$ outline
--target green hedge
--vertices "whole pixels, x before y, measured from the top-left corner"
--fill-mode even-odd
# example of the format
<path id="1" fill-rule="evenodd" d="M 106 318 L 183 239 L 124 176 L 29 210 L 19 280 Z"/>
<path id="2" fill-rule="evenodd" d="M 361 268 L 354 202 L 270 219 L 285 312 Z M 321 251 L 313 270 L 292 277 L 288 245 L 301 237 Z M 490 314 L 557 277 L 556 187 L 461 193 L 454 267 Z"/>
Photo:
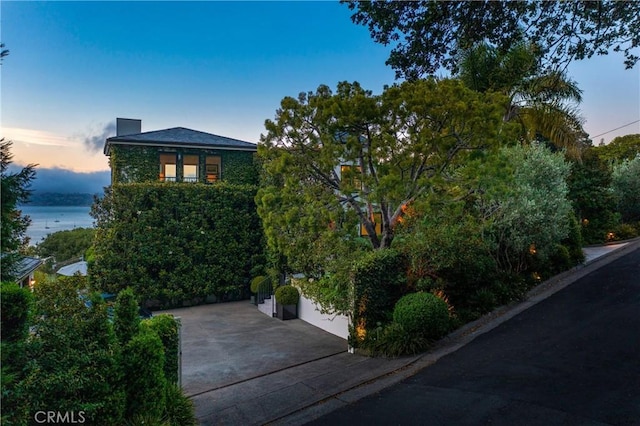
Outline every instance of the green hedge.
<path id="1" fill-rule="evenodd" d="M 0 308 L 1 320 L 0 325 L 1 333 L 0 335 L 3 342 L 14 342 L 26 339 L 29 327 L 28 321 L 30 308 L 32 303 L 32 297 L 31 292 L 27 289 L 20 288 L 16 283 L 10 282 L 2 282 L 0 285 Z"/>
<path id="2" fill-rule="evenodd" d="M 396 301 L 400 298 L 406 279 L 406 260 L 402 254 L 392 249 L 368 252 L 354 265 L 353 272 L 355 304 L 354 323 L 358 328 L 366 330 L 377 327 L 379 323 L 386 323 L 390 321 L 390 316 Z"/>
<path id="3" fill-rule="evenodd" d="M 143 323 L 155 332 L 160 338 L 163 344 L 165 357 L 164 368 L 165 377 L 169 383 L 178 383 L 179 357 L 179 338 L 178 323 L 171 315 L 163 314 L 144 321 Z"/>
<path id="4" fill-rule="evenodd" d="M 156 183 L 115 184 L 106 190 L 105 197 L 94 205 L 92 213 L 97 222 L 94 259 L 89 269 L 92 284 L 96 289 L 116 293 L 129 286 L 143 299 L 158 299 L 163 306 L 178 306 L 184 301 L 200 301 L 213 294 L 217 300 L 239 300 L 248 295 L 251 269 L 263 253 L 262 232 L 254 201 L 256 186 L 234 185 L 222 182 L 215 185 Z"/>
<path id="5" fill-rule="evenodd" d="M 125 346 L 123 352 L 123 365 L 125 382 L 126 398 L 126 418 L 133 418 L 144 415 L 154 418 L 161 418 L 164 413 L 166 398 L 165 390 L 167 384 L 164 373 L 165 358 L 161 338 L 153 331 L 143 327 L 138 334 L 131 339 Z"/>
<path id="6" fill-rule="evenodd" d="M 276 302 L 281 305 L 297 305 L 299 301 L 300 294 L 297 288 L 290 285 L 285 285 L 277 288 L 275 294 Z"/>

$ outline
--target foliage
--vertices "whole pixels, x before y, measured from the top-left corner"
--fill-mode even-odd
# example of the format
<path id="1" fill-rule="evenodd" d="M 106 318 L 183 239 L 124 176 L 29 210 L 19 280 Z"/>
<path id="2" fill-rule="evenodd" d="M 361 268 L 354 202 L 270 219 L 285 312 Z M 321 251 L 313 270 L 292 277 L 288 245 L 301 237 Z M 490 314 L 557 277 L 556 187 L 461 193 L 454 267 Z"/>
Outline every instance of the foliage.
<path id="1" fill-rule="evenodd" d="M 396 303 L 393 312 L 393 321 L 398 324 L 408 333 L 417 335 L 427 339 L 437 339 L 445 335 L 449 329 L 450 323 L 448 307 L 446 302 L 431 293 L 423 292 L 406 294 Z"/>
<path id="2" fill-rule="evenodd" d="M 357 221 L 362 224 L 373 249 L 390 247 L 394 236 L 394 229 L 407 203 L 423 195 L 451 164 L 463 158 L 465 153 L 495 145 L 503 128 L 500 107 L 501 97 L 494 94 L 481 94 L 467 89 L 459 81 L 430 79 L 399 84 L 385 88 L 381 95 L 374 95 L 356 83 L 339 82 L 335 95 L 327 86 L 320 86 L 316 92 L 301 93 L 297 99 L 285 97 L 274 121 L 266 120 L 267 135 L 262 137 L 258 150 L 265 175 L 265 182 L 258 195 L 258 210 L 266 230 L 269 245 L 285 254 L 289 258 L 314 254 L 313 247 L 328 226 L 353 238 Z"/>
<path id="3" fill-rule="evenodd" d="M 300 294 L 297 288 L 290 285 L 286 285 L 284 286 L 279 286 L 276 290 L 275 295 L 277 303 L 283 305 L 297 305 L 299 300 Z"/>
<path id="4" fill-rule="evenodd" d="M 640 35 L 636 30 L 640 25 L 640 4 L 633 2 L 604 1 L 600 2 L 581 1 L 567 2 L 558 1 L 540 2 L 531 0 L 518 2 L 441 2 L 426 0 L 410 2 L 382 1 L 371 2 L 365 1 L 348 2 L 343 0 L 353 12 L 352 21 L 368 28 L 374 41 L 386 45 L 394 46 L 386 63 L 394 68 L 398 78 L 414 79 L 436 73 L 441 67 L 456 71 L 456 58 L 460 51 L 481 42 L 488 42 L 502 52 L 521 41 L 538 46 L 543 54 L 542 68 L 564 68 L 571 60 L 580 60 L 607 53 L 611 50 L 624 52 L 626 68 L 632 68 L 639 59 L 633 48 L 640 44 Z"/>
<path id="5" fill-rule="evenodd" d="M 395 303 L 401 297 L 406 281 L 406 260 L 401 253 L 393 249 L 379 251 L 374 251 L 366 253 L 354 264 L 352 269 L 354 302 L 353 323 L 358 329 L 365 330 L 371 329 L 379 323 L 383 324 L 389 322 L 391 312 Z"/>
<path id="6" fill-rule="evenodd" d="M 29 187 L 36 174 L 35 165 L 31 164 L 23 168 L 17 173 L 9 173 L 8 169 L 12 161 L 13 156 L 10 151 L 12 145 L 12 141 L 5 141 L 3 137 L 0 141 L 0 195 L 1 199 L 0 206 L 1 215 L 0 220 L 0 237 L 1 245 L 0 268 L 0 280 L 5 281 L 13 280 L 17 263 L 20 257 L 18 251 L 26 247 L 28 243 L 28 238 L 25 233 L 30 221 L 29 216 L 23 216 L 17 206 L 28 201 L 31 192 Z"/>
<path id="7" fill-rule="evenodd" d="M 10 282 L 2 282 L 0 285 L 0 309 L 1 319 L 0 326 L 1 332 L 0 337 L 3 342 L 13 342 L 24 341 L 28 335 L 29 325 L 29 317 L 32 301 L 32 296 L 30 290 L 25 288 L 20 288 L 16 283 Z"/>
<path id="8" fill-rule="evenodd" d="M 125 346 L 122 353 L 126 398 L 126 407 L 125 411 L 127 419 L 140 415 L 146 415 L 156 418 L 162 418 L 166 401 L 165 389 L 167 384 L 164 372 L 165 357 L 161 339 L 151 328 L 141 327 L 140 332 L 133 337 Z"/>
<path id="9" fill-rule="evenodd" d="M 594 151 L 597 156 L 606 161 L 616 161 L 631 160 L 640 154 L 640 134 L 627 134 L 629 135 L 620 136 L 613 139 L 609 144 L 601 146 L 594 147 Z"/>
<path id="10" fill-rule="evenodd" d="M 15 282 L 1 282 L 0 287 L 0 312 L 1 316 L 0 329 L 1 344 L 0 351 L 1 381 L 0 385 L 2 409 L 0 423 L 4 425 L 19 424 L 19 420 L 22 416 L 20 405 L 21 393 L 17 386 L 23 375 L 24 364 L 26 360 L 24 348 L 29 329 L 30 311 L 32 304 L 32 295 L 29 289 L 20 288 Z"/>
<path id="11" fill-rule="evenodd" d="M 633 160 L 623 160 L 621 163 L 614 165 L 613 169 L 611 186 L 612 188 L 618 211 L 621 215 L 622 221 L 628 223 L 640 221 L 640 153 Z"/>
<path id="12" fill-rule="evenodd" d="M 536 46 L 519 42 L 504 52 L 484 42 L 461 51 L 459 77 L 469 87 L 480 92 L 497 91 L 508 97 L 504 115 L 505 120 L 520 123 L 522 130 L 521 136 L 526 142 L 540 139 L 549 141 L 555 148 L 563 148 L 574 157 L 578 158 L 587 136 L 582 127 L 582 120 L 576 107 L 582 99 L 581 92 L 574 81 L 567 78 L 565 72 L 553 71 L 541 71 L 538 65 L 541 52 Z"/>
<path id="13" fill-rule="evenodd" d="M 475 205 L 476 213 L 484 222 L 483 240 L 490 245 L 490 249 L 500 270 L 510 273 L 518 273 L 527 269 L 532 255 L 544 260 L 555 250 L 555 245 L 567 237 L 569 230 L 569 213 L 571 205 L 567 198 L 568 190 L 566 180 L 571 167 L 560 153 L 552 153 L 541 145 L 534 144 L 530 146 L 517 146 L 502 149 L 498 158 L 513 174 L 504 182 L 502 176 L 480 175 L 477 182 L 483 190 L 476 198 Z M 475 174 L 479 170 L 472 167 L 466 171 Z M 480 167 L 480 171 L 489 164 L 485 163 Z"/>
<path id="14" fill-rule="evenodd" d="M 89 424 L 121 424 L 124 404 L 124 393 L 120 384 L 121 374 L 117 359 L 118 349 L 108 318 L 106 306 L 99 297 L 93 299 L 90 307 L 85 306 L 78 292 L 86 282 L 79 277 L 61 277 L 57 281 L 39 283 L 35 290 L 35 321 L 32 335 L 28 342 L 27 353 L 30 360 L 27 364 L 25 378 L 19 383 L 18 388 L 24 398 L 22 402 L 26 413 L 49 410 L 52 406 L 61 411 L 84 411 Z"/>
<path id="15" fill-rule="evenodd" d="M 445 292 L 455 307 L 464 307 L 472 294 L 490 284 L 497 274 L 497 265 L 490 252 L 490 246 L 482 238 L 483 224 L 466 209 L 464 201 L 451 200 L 458 194 L 438 193 L 429 199 L 412 205 L 406 221 L 402 225 L 398 233 L 398 249 L 404 253 L 408 260 L 408 288 L 413 291 L 429 291 L 437 289 Z"/>
<path id="16" fill-rule="evenodd" d="M 572 203 L 574 211 L 581 224 L 581 232 L 585 243 L 590 244 L 604 243 L 607 233 L 617 224 L 616 205 L 614 195 L 611 190 L 612 168 L 595 153 L 594 149 L 590 148 L 584 152 L 582 161 L 573 163 L 571 172 L 567 180 L 569 191 L 568 196 Z"/>
<path id="17" fill-rule="evenodd" d="M 177 321 L 170 315 L 162 314 L 143 321 L 144 326 L 148 327 L 156 333 L 160 338 L 162 342 L 165 356 L 164 369 L 165 377 L 169 385 L 178 383 L 179 359 L 179 333 Z"/>
<path id="18" fill-rule="evenodd" d="M 261 286 L 264 286 L 269 280 L 269 278 L 263 275 L 261 275 L 253 278 L 250 283 L 250 289 L 252 293 L 256 294 L 260 290 Z"/>
<path id="19" fill-rule="evenodd" d="M 190 398 L 185 396 L 181 388 L 176 383 L 167 383 L 166 390 L 166 403 L 165 418 L 167 419 L 167 423 L 172 426 L 193 426 L 197 425 L 197 420 L 194 411 L 194 405 Z"/>
<path id="20" fill-rule="evenodd" d="M 407 355 L 414 355 L 423 352 L 429 348 L 431 342 L 427 339 L 414 333 L 409 332 L 396 322 L 393 322 L 384 326 L 380 326 L 369 332 L 364 340 L 360 345 L 361 348 L 369 352 L 370 355 L 375 356 L 397 357 Z"/>
<path id="21" fill-rule="evenodd" d="M 583 263 L 585 259 L 585 256 L 583 250 L 583 239 L 581 230 L 581 226 L 573 212 L 570 212 L 569 217 L 569 232 L 567 237 L 562 241 L 562 245 L 567 248 L 571 263 L 570 267 Z"/>
<path id="22" fill-rule="evenodd" d="M 110 153 L 110 165 L 112 172 L 113 183 L 131 183 L 158 182 L 158 174 L 159 156 L 162 148 L 145 146 L 112 145 Z M 227 183 L 243 185 L 257 185 L 258 174 L 252 152 L 232 151 L 211 151 L 200 149 L 181 149 L 177 152 L 182 155 L 199 155 L 203 153 L 219 156 L 223 164 L 222 179 Z M 205 170 L 204 155 L 200 159 L 199 170 Z M 204 183 L 205 175 L 201 173 L 201 183 Z M 177 173 L 181 173 L 179 167 Z"/>
<path id="23" fill-rule="evenodd" d="M 43 257 L 53 256 L 57 263 L 83 256 L 87 250 L 92 246 L 95 230 L 91 228 L 77 228 L 72 230 L 67 230 L 55 232 L 46 236 L 44 240 L 38 243 L 36 247 L 36 252 L 38 256 Z"/>
<path id="24" fill-rule="evenodd" d="M 93 285 L 98 289 L 115 293 L 130 285 L 141 299 L 157 299 L 166 304 L 179 304 L 184 300 L 215 295 L 218 300 L 243 298 L 246 293 L 253 262 L 262 252 L 262 234 L 254 203 L 255 187 L 230 185 L 222 182 L 214 185 L 157 183 L 115 184 L 107 189 L 104 196 L 92 209 L 92 214 L 97 221 L 94 260 L 89 270 Z"/>
<path id="25" fill-rule="evenodd" d="M 138 302 L 132 288 L 126 288 L 118 293 L 114 309 L 114 330 L 116 337 L 121 345 L 125 345 L 138 333 L 140 324 L 139 309 Z"/>

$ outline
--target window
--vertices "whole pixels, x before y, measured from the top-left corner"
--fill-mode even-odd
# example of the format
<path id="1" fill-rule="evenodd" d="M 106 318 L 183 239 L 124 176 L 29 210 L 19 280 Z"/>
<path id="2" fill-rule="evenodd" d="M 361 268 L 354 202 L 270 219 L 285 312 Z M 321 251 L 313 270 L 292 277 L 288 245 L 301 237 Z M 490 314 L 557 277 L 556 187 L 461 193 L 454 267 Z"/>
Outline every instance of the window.
<path id="1" fill-rule="evenodd" d="M 206 161 L 206 183 L 212 183 L 217 181 L 220 179 L 221 165 L 221 158 L 217 156 L 207 156 Z"/>
<path id="2" fill-rule="evenodd" d="M 357 190 L 362 190 L 362 183 L 360 177 L 362 168 L 360 166 L 348 165 L 341 165 L 341 177 L 343 184 L 356 189 Z"/>
<path id="3" fill-rule="evenodd" d="M 198 171 L 199 157 L 196 155 L 185 155 L 183 163 L 183 182 L 198 182 Z"/>
<path id="4" fill-rule="evenodd" d="M 160 167 L 159 180 L 165 182 L 176 182 L 177 173 L 176 175 L 177 169 L 176 154 L 160 154 Z"/>

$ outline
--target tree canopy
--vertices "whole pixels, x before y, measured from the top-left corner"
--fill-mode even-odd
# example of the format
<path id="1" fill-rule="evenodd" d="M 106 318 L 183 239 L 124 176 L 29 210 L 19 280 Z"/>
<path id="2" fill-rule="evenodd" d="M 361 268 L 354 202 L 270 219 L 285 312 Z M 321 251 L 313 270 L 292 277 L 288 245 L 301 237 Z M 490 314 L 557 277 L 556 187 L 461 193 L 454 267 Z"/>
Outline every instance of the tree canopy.
<path id="1" fill-rule="evenodd" d="M 397 77 L 412 79 L 433 74 L 442 67 L 455 72 L 457 66 L 456 57 L 461 50 L 469 48 L 479 42 L 485 41 L 504 51 L 520 41 L 527 41 L 536 45 L 541 49 L 544 68 L 561 69 L 571 61 L 607 54 L 611 51 L 624 53 L 625 68 L 632 68 L 638 61 L 637 47 L 640 43 L 640 2 L 598 1 L 511 1 L 507 2 L 485 1 L 466 2 L 429 0 L 402 2 L 388 0 L 350 2 L 343 0 L 354 13 L 352 19 L 354 23 L 366 26 L 377 43 L 394 46 L 386 63 L 395 69 Z"/>
<path id="2" fill-rule="evenodd" d="M 267 134 L 262 136 L 257 152 L 263 163 L 263 186 L 257 196 L 258 211 L 262 219 L 270 246 L 294 261 L 301 262 L 323 251 L 322 246 L 335 255 L 346 242 L 353 242 L 358 236 L 358 222 L 372 249 L 391 247 L 396 225 L 401 221 L 408 204 L 432 190 L 438 180 L 449 178 L 449 168 L 466 154 L 496 145 L 500 139 L 508 136 L 510 127 L 502 121 L 504 97 L 495 93 L 484 94 L 467 89 L 460 81 L 427 79 L 404 83 L 385 88 L 382 94 L 374 95 L 356 83 L 339 82 L 336 93 L 323 84 L 315 92 L 301 93 L 297 99 L 289 97 L 284 98 L 274 120 L 266 120 Z M 320 266 L 327 259 L 315 259 Z M 354 248 L 344 248 L 347 253 Z M 298 269 L 306 269 L 300 263 Z"/>
<path id="3" fill-rule="evenodd" d="M 538 66 L 541 53 L 534 44 L 519 42 L 504 52 L 484 42 L 462 51 L 459 56 L 459 78 L 469 87 L 480 92 L 497 91 L 507 96 L 508 100 L 503 118 L 507 121 L 513 120 L 521 124 L 523 139 L 530 141 L 541 140 L 551 143 L 555 148 L 563 148 L 574 157 L 579 157 L 587 139 L 587 135 L 582 126 L 583 121 L 577 108 L 582 99 L 582 93 L 577 84 L 560 71 L 541 70 Z"/>
<path id="4" fill-rule="evenodd" d="M 1 139 L 0 144 L 1 218 L 2 263 L 1 267 L 2 280 L 11 280 L 15 264 L 17 260 L 16 255 L 19 249 L 29 243 L 25 233 L 30 221 L 29 216 L 23 216 L 17 208 L 18 204 L 28 201 L 30 193 L 29 187 L 35 175 L 35 165 L 29 165 L 25 167 L 18 173 L 9 173 L 8 169 L 13 157 L 10 151 L 13 142 Z"/>
<path id="5" fill-rule="evenodd" d="M 617 161 L 630 160 L 634 158 L 638 155 L 640 155 L 640 134 L 627 134 L 629 135 L 619 136 L 613 139 L 609 144 L 596 147 L 593 148 L 595 153 L 604 160 L 611 161 Z"/>

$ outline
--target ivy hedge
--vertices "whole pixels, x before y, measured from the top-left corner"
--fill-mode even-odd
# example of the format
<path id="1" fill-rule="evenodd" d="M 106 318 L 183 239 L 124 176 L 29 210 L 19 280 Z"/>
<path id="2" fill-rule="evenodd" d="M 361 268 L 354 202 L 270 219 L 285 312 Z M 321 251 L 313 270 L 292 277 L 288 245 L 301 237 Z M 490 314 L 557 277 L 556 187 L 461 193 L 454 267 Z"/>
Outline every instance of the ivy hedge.
<path id="1" fill-rule="evenodd" d="M 153 183 L 114 184 L 106 189 L 105 196 L 94 204 L 91 215 L 96 219 L 95 257 L 89 266 L 90 284 L 97 290 L 116 293 L 130 286 L 142 300 L 153 300 L 165 307 L 202 302 L 206 298 L 218 300 L 240 300 L 249 294 L 250 271 L 263 256 L 263 235 L 254 200 L 257 187 L 250 185 L 237 185 L 221 182 L 213 184 Z"/>
<path id="2" fill-rule="evenodd" d="M 157 182 L 159 174 L 159 157 L 161 153 L 174 152 L 182 156 L 189 155 L 199 155 L 199 170 L 205 170 L 205 159 L 207 155 L 220 156 L 222 163 L 222 180 L 228 183 L 258 185 L 258 169 L 254 159 L 253 152 L 245 151 L 232 151 L 209 149 L 171 149 L 148 146 L 128 146 L 112 146 L 110 154 L 110 165 L 112 172 L 112 183 Z M 200 173 L 200 179 L 204 184 L 204 174 Z M 177 172 L 181 178 L 181 170 L 179 166 Z"/>
<path id="3" fill-rule="evenodd" d="M 367 252 L 355 265 L 352 271 L 354 290 L 354 303 L 353 322 L 356 329 L 351 331 L 351 337 L 350 342 L 354 347 L 358 347 L 358 341 L 362 339 L 368 330 L 391 321 L 391 315 L 395 304 L 402 295 L 406 282 L 406 258 L 398 251 L 391 249 Z"/>

